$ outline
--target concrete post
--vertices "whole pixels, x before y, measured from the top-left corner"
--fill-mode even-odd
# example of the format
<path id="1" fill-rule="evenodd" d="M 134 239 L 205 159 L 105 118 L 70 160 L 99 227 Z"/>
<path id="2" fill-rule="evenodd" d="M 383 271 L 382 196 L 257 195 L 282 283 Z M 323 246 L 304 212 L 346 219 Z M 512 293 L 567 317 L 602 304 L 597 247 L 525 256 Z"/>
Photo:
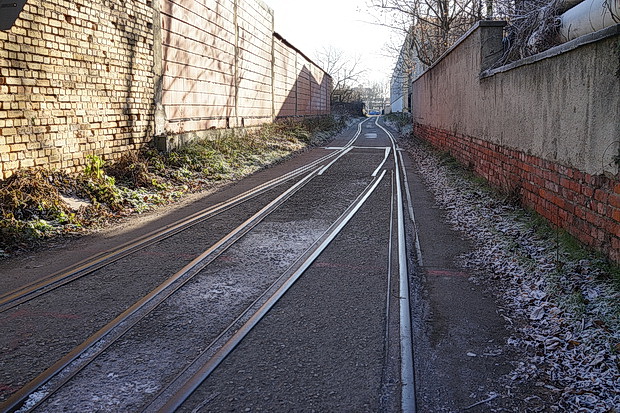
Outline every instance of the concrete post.
<path id="1" fill-rule="evenodd" d="M 480 73 L 490 68 L 498 62 L 504 52 L 503 47 L 503 28 L 508 24 L 504 21 L 481 21 L 477 24 L 480 31 L 480 42 L 481 46 L 480 63 Z"/>
<path id="2" fill-rule="evenodd" d="M 161 9 L 161 2 L 165 0 L 153 0 L 152 4 L 153 10 L 153 64 L 154 88 L 154 125 L 153 129 L 156 147 L 164 150 L 160 142 L 163 138 L 163 144 L 165 147 L 165 136 L 166 116 L 163 104 L 163 41 L 162 32 Z"/>

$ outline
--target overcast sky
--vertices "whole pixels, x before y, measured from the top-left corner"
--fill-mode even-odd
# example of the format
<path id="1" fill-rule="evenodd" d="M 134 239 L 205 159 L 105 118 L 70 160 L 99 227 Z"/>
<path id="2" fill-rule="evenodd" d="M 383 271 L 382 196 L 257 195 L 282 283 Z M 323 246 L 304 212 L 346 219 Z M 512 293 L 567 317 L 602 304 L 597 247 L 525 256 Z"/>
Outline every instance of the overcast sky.
<path id="1" fill-rule="evenodd" d="M 394 58 L 386 57 L 385 46 L 390 41 L 390 31 L 384 27 L 369 23 L 373 20 L 366 8 L 364 0 L 264 0 L 275 12 L 275 29 L 281 35 L 310 58 L 315 59 L 317 50 L 329 45 L 342 50 L 351 55 L 360 54 L 368 71 L 367 77 L 369 82 L 389 80 L 394 64 Z"/>

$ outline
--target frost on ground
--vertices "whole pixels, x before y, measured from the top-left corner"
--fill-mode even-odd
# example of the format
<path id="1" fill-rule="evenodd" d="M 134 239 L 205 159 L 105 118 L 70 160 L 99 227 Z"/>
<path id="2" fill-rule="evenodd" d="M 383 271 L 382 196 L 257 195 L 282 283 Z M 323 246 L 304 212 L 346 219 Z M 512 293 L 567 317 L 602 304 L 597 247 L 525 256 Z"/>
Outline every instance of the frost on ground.
<path id="1" fill-rule="evenodd" d="M 532 383 L 554 393 L 557 401 L 548 411 L 595 412 L 620 412 L 620 282 L 608 273 L 609 266 L 596 254 L 564 248 L 555 230 L 540 231 L 542 224 L 534 215 L 511 203 L 472 178 L 464 170 L 450 166 L 446 159 L 430 150 L 421 142 L 407 141 L 407 148 L 416 168 L 435 197 L 437 204 L 446 211 L 450 223 L 474 241 L 475 251 L 460 257 L 464 266 L 475 270 L 474 282 L 481 282 L 483 277 L 492 278 L 504 307 L 502 315 L 511 326 L 513 333 L 508 344 L 519 348 L 526 357 L 516 363 L 507 383 Z"/>

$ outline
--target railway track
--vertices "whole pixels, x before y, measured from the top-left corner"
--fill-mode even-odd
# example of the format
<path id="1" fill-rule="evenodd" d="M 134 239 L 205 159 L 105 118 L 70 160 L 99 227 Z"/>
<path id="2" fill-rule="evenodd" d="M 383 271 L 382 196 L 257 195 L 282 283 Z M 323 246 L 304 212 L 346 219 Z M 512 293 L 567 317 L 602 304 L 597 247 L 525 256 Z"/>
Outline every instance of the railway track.
<path id="1" fill-rule="evenodd" d="M 336 156 L 338 153 L 332 152 L 311 163 L 256 187 L 224 202 L 206 209 L 164 228 L 155 231 L 112 250 L 87 259 L 77 264 L 73 267 L 51 275 L 42 280 L 32 283 L 15 290 L 0 295 L 0 312 L 6 311 L 14 307 L 96 271 L 101 268 L 156 243 L 173 236 L 223 212 L 254 198 L 270 189 L 286 183 L 298 177 L 312 168 Z"/>
<path id="2" fill-rule="evenodd" d="M 315 262 L 353 219 L 360 219 L 359 212 L 372 197 L 373 204 L 379 202 L 378 188 L 392 193 L 389 211 L 390 252 L 385 260 L 388 290 L 384 297 L 385 319 L 389 325 L 393 268 L 398 268 L 399 286 L 398 301 L 391 306 L 400 308 L 400 350 L 402 391 L 398 397 L 403 411 L 415 410 L 408 300 L 402 181 L 403 166 L 394 139 L 376 120 L 372 129 L 382 129 L 385 135 L 382 141 L 373 141 L 361 132 L 369 123 L 359 122 L 356 133 L 327 155 L 284 176 L 141 239 L 21 290 L 0 297 L 0 313 L 7 314 L 17 311 L 96 273 L 158 244 L 203 224 L 213 218 L 263 197 L 256 211 L 212 245 L 88 337 L 0 405 L 1 411 L 175 411 L 182 406 Z M 391 341 L 386 324 L 384 341 Z M 354 145 L 362 139 L 372 145 Z"/>
<path id="3" fill-rule="evenodd" d="M 94 272 L 103 267 L 156 243 L 166 239 L 205 221 L 229 209 L 233 208 L 262 194 L 269 190 L 284 184 L 299 177 L 313 168 L 340 156 L 349 149 L 361 132 L 361 127 L 366 120 L 358 124 L 357 131 L 347 143 L 342 150 L 332 152 L 281 176 L 272 179 L 228 200 L 205 209 L 174 223 L 138 238 L 111 250 L 88 258 L 68 268 L 37 281 L 8 292 L 0 293 L 0 313 L 1 313 L 50 291 Z"/>

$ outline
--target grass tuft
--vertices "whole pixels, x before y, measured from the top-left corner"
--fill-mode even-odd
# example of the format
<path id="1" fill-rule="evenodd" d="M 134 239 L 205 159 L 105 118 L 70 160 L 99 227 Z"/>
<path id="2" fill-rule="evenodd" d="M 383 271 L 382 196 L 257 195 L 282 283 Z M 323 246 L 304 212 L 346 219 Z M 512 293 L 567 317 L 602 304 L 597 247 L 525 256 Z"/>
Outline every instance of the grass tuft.
<path id="1" fill-rule="evenodd" d="M 240 178 L 276 162 L 310 145 L 323 143 L 325 139 L 346 126 L 346 119 L 325 116 L 311 119 L 286 119 L 251 130 L 247 133 L 219 139 L 196 142 L 170 153 L 163 153 L 151 148 L 138 152 L 128 152 L 114 162 L 107 162 L 95 155 L 88 156 L 86 165 L 82 173 L 72 176 L 60 171 L 40 168 L 19 171 L 8 179 L 0 181 L 0 259 L 20 249 L 30 249 L 40 245 L 42 241 L 69 234 L 74 235 L 102 225 L 114 219 L 136 213 L 142 213 L 181 198 L 184 194 L 210 188 L 218 182 Z M 77 209 L 68 204 L 66 196 L 83 200 L 83 205 Z"/>

